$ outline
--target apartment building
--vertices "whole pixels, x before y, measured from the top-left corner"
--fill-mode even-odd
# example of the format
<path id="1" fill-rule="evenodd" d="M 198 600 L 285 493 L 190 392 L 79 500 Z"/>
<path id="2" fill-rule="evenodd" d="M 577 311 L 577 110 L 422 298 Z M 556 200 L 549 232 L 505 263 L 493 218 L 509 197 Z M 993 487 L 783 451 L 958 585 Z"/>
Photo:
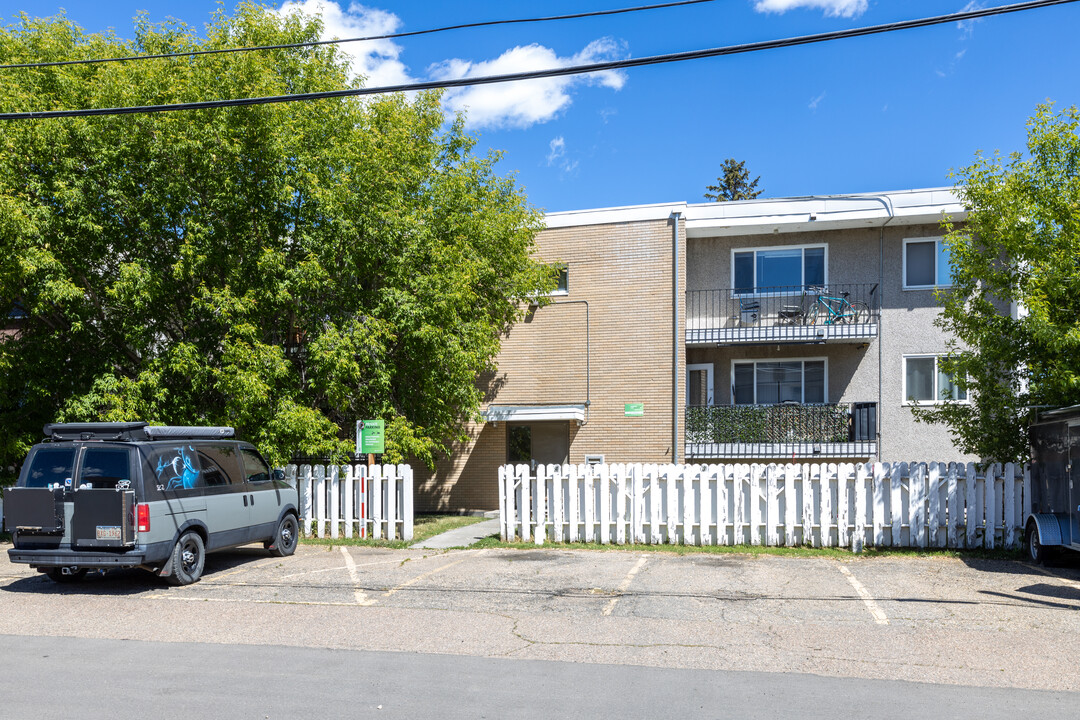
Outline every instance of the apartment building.
<path id="1" fill-rule="evenodd" d="M 417 484 L 419 510 L 491 509 L 497 507 L 496 469 L 505 462 L 582 463 L 840 462 L 972 459 L 956 451 L 944 427 L 915 423 L 910 404 L 965 399 L 962 387 L 937 369 L 937 358 L 946 351 L 945 336 L 933 323 L 938 313 L 934 293 L 949 284 L 948 260 L 940 242 L 942 219 L 964 220 L 964 211 L 951 188 L 698 204 L 675 203 L 551 213 L 537 243 L 540 257 L 565 269 L 551 304 L 535 308 L 505 337 L 496 376 L 479 379 L 487 392 L 482 422 L 470 427 L 470 439 Z"/>

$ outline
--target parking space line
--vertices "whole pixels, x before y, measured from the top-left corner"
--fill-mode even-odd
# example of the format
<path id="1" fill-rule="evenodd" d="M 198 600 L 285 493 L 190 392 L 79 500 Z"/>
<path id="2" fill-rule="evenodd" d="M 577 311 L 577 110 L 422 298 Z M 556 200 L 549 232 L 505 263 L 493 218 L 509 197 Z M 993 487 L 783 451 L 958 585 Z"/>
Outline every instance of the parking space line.
<path id="1" fill-rule="evenodd" d="M 357 605 L 367 606 L 373 605 L 375 601 L 368 598 L 366 594 L 359 586 L 359 578 L 356 564 L 345 546 L 340 546 L 350 578 L 354 586 L 354 597 Z"/>
<path id="2" fill-rule="evenodd" d="M 400 590 L 415 584 L 433 575 L 465 561 L 473 557 L 477 557 L 485 553 L 487 549 L 481 549 L 473 553 L 470 551 L 463 551 L 470 554 L 457 560 L 438 567 L 411 579 L 392 588 L 383 593 L 382 598 L 388 598 Z"/>
<path id="3" fill-rule="evenodd" d="M 1075 589 L 1080 589 L 1080 583 L 1061 576 L 1037 566 L 1029 565 L 1028 568 L 1044 575 L 1058 580 L 1068 586 Z"/>
<path id="4" fill-rule="evenodd" d="M 602 611 L 602 615 L 609 616 L 612 612 L 621 595 L 627 590 L 634 577 L 643 567 L 647 560 L 647 556 L 642 556 L 628 573 L 617 589 L 617 595 L 611 599 Z"/>
<path id="5" fill-rule="evenodd" d="M 864 603 L 877 624 L 882 625 L 889 625 L 888 618 L 872 596 L 862 583 L 856 578 L 846 566 L 840 564 L 839 568 Z"/>
<path id="6" fill-rule="evenodd" d="M 281 580 L 294 578 L 312 574 L 328 572 L 335 572 L 340 570 L 341 566 L 333 566 L 335 567 L 321 568 L 312 570 L 308 570 L 297 573 L 288 574 L 279 576 Z M 401 559 L 391 559 L 362 563 L 353 563 L 356 568 L 378 565 L 401 564 Z"/>

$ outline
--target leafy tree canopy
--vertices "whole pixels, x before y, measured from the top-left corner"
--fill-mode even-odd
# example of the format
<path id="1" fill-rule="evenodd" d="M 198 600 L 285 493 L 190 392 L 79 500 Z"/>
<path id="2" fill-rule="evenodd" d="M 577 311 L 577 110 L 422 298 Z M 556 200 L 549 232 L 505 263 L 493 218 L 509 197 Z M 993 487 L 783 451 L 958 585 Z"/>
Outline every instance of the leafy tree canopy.
<path id="1" fill-rule="evenodd" d="M 750 180 L 748 171 L 745 167 L 745 161 L 737 161 L 731 157 L 723 161 L 722 168 L 722 175 L 718 177 L 716 185 L 709 185 L 704 196 L 706 200 L 715 201 L 731 201 L 753 199 L 761 195 L 763 190 L 757 190 L 760 176 Z"/>
<path id="2" fill-rule="evenodd" d="M 17 320 L 18 332 L 0 342 L 0 466 L 18 462 L 47 421 L 146 420 L 156 424 L 230 424 L 278 464 L 296 453 L 341 454 L 351 447 L 355 419 L 385 419 L 387 461 L 432 460 L 435 453 L 450 446 L 479 407 L 478 373 L 492 370 L 502 333 L 521 313 L 519 300 L 553 288 L 553 272 L 530 258 L 542 219 L 512 179 L 494 174 L 497 156 L 477 157 L 460 118 L 446 122 L 436 93 L 149 114 L 7 122 L 0 137 L 0 312 Z M 332 90 L 350 86 L 346 64 L 335 48 L 327 47 L 0 71 L 0 106 L 4 111 L 133 106 Z M 311 17 L 280 17 L 245 2 L 231 15 L 218 10 L 201 38 L 184 23 L 137 21 L 134 40 L 85 33 L 63 16 L 36 20 L 23 15 L 0 33 L 0 55 L 6 64 L 316 41 L 321 21 Z"/>
<path id="3" fill-rule="evenodd" d="M 915 410 L 919 419 L 947 423 L 960 448 L 989 460 L 1006 461 L 1027 458 L 1026 430 L 1034 408 L 1080 404 L 1080 138 L 1077 134 L 1080 115 L 1075 107 L 1055 113 L 1051 104 L 1041 105 L 1028 123 L 1027 158 L 1016 152 L 1007 159 L 977 155 L 975 163 L 956 174 L 958 192 L 969 212 L 965 224 L 950 226 L 945 242 L 951 257 L 953 289 L 939 292 L 942 312 L 936 324 L 955 335 L 943 367 L 957 378 L 966 378 L 971 404 L 949 404 Z"/>

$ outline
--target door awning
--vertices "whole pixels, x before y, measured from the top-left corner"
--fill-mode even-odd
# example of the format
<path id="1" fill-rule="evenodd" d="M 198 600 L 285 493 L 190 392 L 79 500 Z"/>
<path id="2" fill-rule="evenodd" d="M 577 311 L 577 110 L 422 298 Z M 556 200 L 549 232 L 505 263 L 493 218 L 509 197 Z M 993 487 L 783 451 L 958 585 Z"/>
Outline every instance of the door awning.
<path id="1" fill-rule="evenodd" d="M 491 405 L 481 414 L 487 422 L 512 422 L 571 421 L 579 424 L 584 422 L 586 409 L 585 404 L 568 404 L 564 405 Z"/>

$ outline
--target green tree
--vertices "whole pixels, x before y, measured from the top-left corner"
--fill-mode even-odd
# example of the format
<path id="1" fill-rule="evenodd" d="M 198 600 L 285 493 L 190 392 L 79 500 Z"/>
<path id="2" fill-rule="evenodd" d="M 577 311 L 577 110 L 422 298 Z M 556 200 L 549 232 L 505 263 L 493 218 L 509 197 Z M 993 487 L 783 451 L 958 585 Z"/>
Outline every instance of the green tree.
<path id="1" fill-rule="evenodd" d="M 446 123 L 438 94 L 422 93 L 410 98 L 401 95 L 162 113 L 5 122 L 0 140 L 0 313 L 24 315 L 17 333 L 0 342 L 0 466 L 19 461 L 46 421 L 145 420 L 155 423 L 232 425 L 277 464 L 297 453 L 341 454 L 350 448 L 355 419 L 384 418 L 387 461 L 416 458 L 427 463 L 461 437 L 482 400 L 475 377 L 493 368 L 502 333 L 522 312 L 521 300 L 553 288 L 553 272 L 530 258 L 542 219 L 512 179 L 495 174 L 496 155 L 478 157 L 459 117 Z M 331 90 L 351 86 L 346 64 L 336 48 L 324 47 L 0 71 L 0 106 L 5 112 L 70 108 L 135 106 Z M 319 19 L 278 16 L 245 2 L 231 15 L 218 10 L 202 38 L 183 23 L 152 24 L 139 17 L 133 40 L 87 34 L 63 16 L 36 20 L 23 15 L 0 33 L 0 57 L 10 63 L 153 54 L 175 51 L 293 43 L 319 39 Z"/>
<path id="2" fill-rule="evenodd" d="M 938 294 L 942 311 L 936 323 L 954 336 L 942 368 L 967 383 L 969 404 L 950 403 L 914 411 L 920 420 L 947 423 L 959 448 L 990 460 L 1007 461 L 1028 457 L 1026 431 L 1034 408 L 1080 404 L 1080 139 L 1076 133 L 1080 117 L 1075 107 L 1055 113 L 1051 104 L 1038 106 L 1036 115 L 1028 123 L 1027 158 L 1016 152 L 1004 162 L 997 154 L 989 158 L 977 154 L 975 163 L 956 174 L 957 190 L 969 213 L 964 224 L 949 225 L 945 242 L 951 258 L 953 287 Z"/>
<path id="3" fill-rule="evenodd" d="M 745 161 L 737 161 L 731 157 L 723 161 L 722 168 L 722 175 L 718 177 L 716 185 L 707 186 L 707 191 L 704 196 L 706 200 L 715 201 L 729 201 L 753 199 L 761 195 L 763 191 L 758 189 L 760 176 L 750 180 L 748 171 L 745 167 Z"/>

